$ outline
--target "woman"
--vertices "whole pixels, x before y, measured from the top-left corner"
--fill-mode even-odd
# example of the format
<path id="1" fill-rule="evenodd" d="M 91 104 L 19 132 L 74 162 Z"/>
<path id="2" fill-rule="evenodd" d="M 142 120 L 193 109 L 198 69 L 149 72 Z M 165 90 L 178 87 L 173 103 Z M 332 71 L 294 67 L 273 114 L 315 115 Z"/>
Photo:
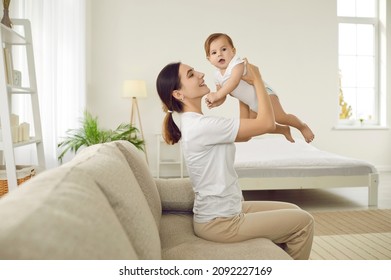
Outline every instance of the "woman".
<path id="1" fill-rule="evenodd" d="M 242 78 L 255 87 L 258 99 L 259 112 L 255 119 L 226 118 L 214 116 L 203 116 L 202 111 L 202 98 L 210 92 L 209 88 L 204 84 L 204 74 L 196 71 L 188 65 L 180 63 L 171 63 L 164 67 L 158 75 L 156 86 L 166 114 L 163 126 L 163 136 L 167 143 L 174 144 L 181 140 L 184 157 L 195 194 L 194 209 L 194 230 L 196 235 L 207 240 L 219 242 L 236 242 L 261 237 L 267 238 L 278 244 L 294 259 L 308 259 L 311 251 L 313 235 L 313 220 L 312 216 L 295 205 L 289 203 L 265 201 L 242 201 L 242 195 L 234 168 L 235 150 L 235 141 L 248 141 L 251 137 L 271 132 L 275 129 L 275 121 L 272 107 L 258 68 L 246 62 L 247 66 L 247 74 Z M 172 112 L 179 112 L 181 125 L 180 130 L 173 120 Z"/>

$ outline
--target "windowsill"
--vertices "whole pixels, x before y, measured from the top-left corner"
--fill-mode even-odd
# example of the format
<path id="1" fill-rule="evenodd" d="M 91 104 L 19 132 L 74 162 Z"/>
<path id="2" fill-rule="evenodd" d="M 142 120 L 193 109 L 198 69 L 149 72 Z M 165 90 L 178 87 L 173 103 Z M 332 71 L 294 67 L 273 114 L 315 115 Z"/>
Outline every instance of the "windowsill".
<path id="1" fill-rule="evenodd" d="M 388 130 L 391 129 L 387 126 L 378 125 L 364 124 L 337 124 L 331 129 L 336 130 Z"/>

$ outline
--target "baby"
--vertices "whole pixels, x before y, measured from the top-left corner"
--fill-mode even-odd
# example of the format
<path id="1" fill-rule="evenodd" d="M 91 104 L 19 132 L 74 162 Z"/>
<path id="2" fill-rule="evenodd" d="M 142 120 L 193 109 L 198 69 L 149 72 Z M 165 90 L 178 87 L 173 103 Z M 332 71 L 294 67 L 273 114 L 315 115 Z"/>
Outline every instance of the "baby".
<path id="1" fill-rule="evenodd" d="M 236 50 L 231 39 L 228 35 L 221 33 L 213 33 L 206 40 L 204 46 L 207 58 L 211 64 L 218 68 L 215 78 L 217 88 L 217 92 L 212 92 L 207 95 L 206 99 L 207 107 L 212 108 L 221 105 L 225 100 L 227 95 L 230 94 L 241 101 L 240 115 L 244 118 L 255 118 L 258 111 L 257 104 L 257 99 L 254 87 L 240 79 L 245 73 L 245 66 L 244 61 L 236 55 Z M 314 140 L 314 134 L 307 124 L 306 124 L 293 114 L 287 114 L 280 103 L 277 94 L 265 83 L 266 90 L 269 94 L 275 115 L 276 127 L 275 133 L 283 134 L 289 142 L 295 142 L 290 131 L 290 127 L 294 127 L 301 132 L 306 142 L 309 143 Z"/>

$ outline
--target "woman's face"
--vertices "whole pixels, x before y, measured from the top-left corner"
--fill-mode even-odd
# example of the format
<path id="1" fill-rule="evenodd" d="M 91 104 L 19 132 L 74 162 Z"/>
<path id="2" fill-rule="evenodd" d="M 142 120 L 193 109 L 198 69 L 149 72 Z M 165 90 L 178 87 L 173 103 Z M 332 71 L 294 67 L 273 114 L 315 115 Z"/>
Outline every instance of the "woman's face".
<path id="1" fill-rule="evenodd" d="M 201 97 L 209 93 L 211 91 L 208 87 L 204 82 L 204 74 L 200 72 L 196 71 L 191 67 L 185 64 L 180 64 L 179 70 L 179 74 L 181 85 L 181 89 L 178 91 L 182 93 L 184 98 L 196 98 Z"/>

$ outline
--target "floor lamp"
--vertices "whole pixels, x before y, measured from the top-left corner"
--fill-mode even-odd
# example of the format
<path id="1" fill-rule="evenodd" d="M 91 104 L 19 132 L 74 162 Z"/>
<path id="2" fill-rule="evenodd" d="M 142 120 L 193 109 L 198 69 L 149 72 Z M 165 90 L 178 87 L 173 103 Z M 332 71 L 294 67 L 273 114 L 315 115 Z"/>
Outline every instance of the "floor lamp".
<path id="1" fill-rule="evenodd" d="M 139 130 L 141 134 L 142 140 L 146 141 L 145 140 L 143 132 L 141 120 L 140 113 L 138 105 L 137 98 L 143 98 L 147 97 L 146 84 L 144 80 L 125 80 L 123 84 L 123 88 L 122 97 L 126 98 L 130 98 L 132 99 L 130 116 L 130 124 L 134 126 L 136 126 L 136 118 L 138 118 L 139 126 Z M 146 158 L 147 163 L 148 163 L 148 159 L 147 154 L 146 147 L 144 147 L 144 150 Z"/>

